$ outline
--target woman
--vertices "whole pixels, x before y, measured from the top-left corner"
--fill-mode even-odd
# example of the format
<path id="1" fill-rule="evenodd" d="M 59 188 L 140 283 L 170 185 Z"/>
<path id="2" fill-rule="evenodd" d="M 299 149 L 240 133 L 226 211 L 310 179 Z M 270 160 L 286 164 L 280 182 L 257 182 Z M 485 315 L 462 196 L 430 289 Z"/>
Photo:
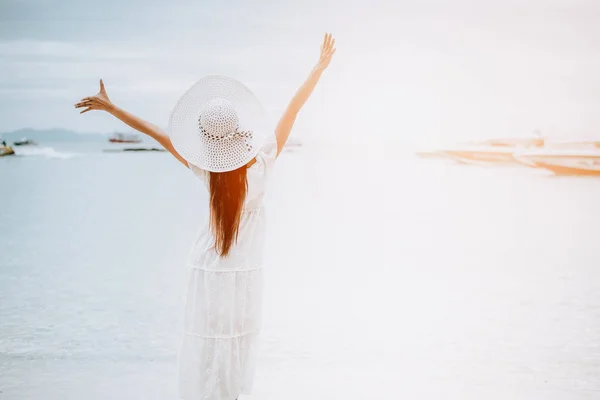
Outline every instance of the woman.
<path id="1" fill-rule="evenodd" d="M 267 132 L 263 110 L 258 101 L 248 89 L 233 79 L 212 76 L 202 79 L 184 94 L 173 110 L 169 124 L 170 136 L 158 127 L 137 117 L 111 103 L 102 81 L 97 95 L 83 99 L 74 106 L 82 109 L 81 114 L 91 110 L 105 110 L 131 127 L 155 139 L 179 161 L 205 182 L 209 191 L 209 220 L 198 236 L 191 251 L 185 319 L 185 332 L 179 355 L 180 395 L 185 399 L 234 400 L 242 393 L 249 394 L 252 385 L 260 324 L 261 294 L 261 265 L 265 223 L 263 208 L 265 185 L 275 160 L 285 145 L 298 113 L 308 99 L 335 52 L 335 41 L 330 34 L 326 34 L 321 49 L 320 58 L 308 77 L 292 99 L 276 127 L 274 137 Z"/>

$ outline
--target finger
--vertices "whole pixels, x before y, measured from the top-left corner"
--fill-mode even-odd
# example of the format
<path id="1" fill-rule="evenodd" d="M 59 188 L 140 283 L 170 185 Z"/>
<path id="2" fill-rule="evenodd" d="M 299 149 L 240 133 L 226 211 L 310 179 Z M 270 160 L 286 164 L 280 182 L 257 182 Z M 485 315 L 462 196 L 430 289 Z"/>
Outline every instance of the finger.
<path id="1" fill-rule="evenodd" d="M 80 114 L 82 114 L 87 112 L 93 109 L 91 108 L 93 107 L 89 107 L 85 109 L 80 112 Z"/>
<path id="2" fill-rule="evenodd" d="M 102 79 L 100 79 L 100 91 L 104 92 L 105 90 L 104 84 Z"/>
<path id="3" fill-rule="evenodd" d="M 332 40 L 330 44 L 329 49 L 330 51 L 334 49 L 335 44 L 335 40 L 333 37 Z"/>
<path id="4" fill-rule="evenodd" d="M 331 34 L 329 33 L 327 33 L 325 43 L 325 51 L 329 51 L 328 50 L 330 46 L 331 40 Z"/>
<path id="5" fill-rule="evenodd" d="M 76 103 L 75 106 L 77 108 L 90 106 L 93 104 L 89 101 L 84 101 L 82 102 Z"/>

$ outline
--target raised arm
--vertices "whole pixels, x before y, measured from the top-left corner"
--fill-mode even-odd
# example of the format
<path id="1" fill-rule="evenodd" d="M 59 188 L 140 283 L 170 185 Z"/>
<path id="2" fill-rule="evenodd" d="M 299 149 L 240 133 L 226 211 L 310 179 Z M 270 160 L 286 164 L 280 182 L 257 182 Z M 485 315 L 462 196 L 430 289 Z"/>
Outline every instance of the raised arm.
<path id="1" fill-rule="evenodd" d="M 311 72 L 306 80 L 298 90 L 290 102 L 282 116 L 277 126 L 275 131 L 278 149 L 278 154 L 281 152 L 289 136 L 296 119 L 298 113 L 310 96 L 319 81 L 324 70 L 328 67 L 332 57 L 335 52 L 335 41 L 331 34 L 325 34 L 324 40 L 321 46 L 321 51 L 319 60 Z"/>
<path id="2" fill-rule="evenodd" d="M 100 91 L 94 96 L 83 98 L 79 103 L 75 104 L 75 108 L 85 108 L 80 112 L 81 114 L 93 110 L 102 110 L 111 114 L 132 128 L 151 137 L 157 141 L 183 164 L 187 167 L 189 165 L 174 148 L 168 135 L 161 128 L 138 117 L 118 107 L 112 103 L 107 94 L 102 80 L 100 80 Z"/>

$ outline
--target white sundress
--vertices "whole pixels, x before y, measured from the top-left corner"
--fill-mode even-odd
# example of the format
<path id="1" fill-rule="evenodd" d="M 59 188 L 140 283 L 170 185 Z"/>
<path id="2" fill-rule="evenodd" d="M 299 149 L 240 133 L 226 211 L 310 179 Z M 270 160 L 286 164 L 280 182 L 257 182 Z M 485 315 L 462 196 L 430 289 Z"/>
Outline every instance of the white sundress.
<path id="1" fill-rule="evenodd" d="M 265 235 L 265 217 L 263 203 L 267 180 L 277 155 L 277 146 L 274 137 L 263 146 L 255 162 L 247 171 L 248 190 L 240 223 L 237 243 L 232 246 L 228 257 L 222 258 L 215 252 L 214 239 L 207 220 L 192 247 L 189 263 L 189 279 L 186 298 L 183 339 L 179 354 L 179 395 L 184 400 L 234 400 L 241 394 L 247 394 L 251 392 L 257 356 L 258 335 L 261 324 L 262 276 L 261 264 Z M 209 173 L 193 165 L 190 169 L 208 185 Z"/>

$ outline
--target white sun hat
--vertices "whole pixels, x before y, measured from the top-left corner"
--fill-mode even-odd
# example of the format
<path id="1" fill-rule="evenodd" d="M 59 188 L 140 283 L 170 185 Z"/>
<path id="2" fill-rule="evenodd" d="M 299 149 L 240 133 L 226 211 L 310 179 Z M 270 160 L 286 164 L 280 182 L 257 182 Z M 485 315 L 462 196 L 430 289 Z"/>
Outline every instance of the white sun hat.
<path id="1" fill-rule="evenodd" d="M 265 111 L 255 95 L 245 86 L 234 79 L 222 76 L 208 76 L 195 83 L 179 100 L 172 111 L 169 123 L 169 135 L 174 148 L 186 161 L 202 169 L 213 172 L 224 172 L 239 169 L 257 156 L 267 136 L 267 120 Z"/>

